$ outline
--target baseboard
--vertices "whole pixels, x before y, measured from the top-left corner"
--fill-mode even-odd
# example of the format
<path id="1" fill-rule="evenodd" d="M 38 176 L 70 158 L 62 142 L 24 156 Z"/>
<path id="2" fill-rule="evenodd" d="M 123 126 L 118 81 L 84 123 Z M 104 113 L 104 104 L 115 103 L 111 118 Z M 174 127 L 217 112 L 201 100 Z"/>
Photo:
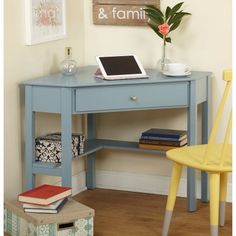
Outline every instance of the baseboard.
<path id="1" fill-rule="evenodd" d="M 166 176 L 150 175 L 139 174 L 123 172 L 110 171 L 106 171 L 96 170 L 96 186 L 99 188 L 118 190 L 128 191 L 135 192 L 150 193 L 154 194 L 167 195 L 170 181 L 170 177 Z M 86 171 L 82 171 L 72 176 L 72 194 L 73 196 L 81 192 L 86 190 Z M 181 178 L 179 189 L 177 196 L 182 197 L 186 197 L 187 194 L 186 189 L 187 182 L 185 178 Z M 228 187 L 227 200 L 228 202 L 232 202 L 232 183 L 228 183 Z M 197 194 L 197 198 L 200 198 L 200 180 L 197 180 L 196 188 Z"/>
<path id="2" fill-rule="evenodd" d="M 168 194 L 168 189 L 170 178 L 168 178 L 170 177 L 139 174 L 121 172 L 109 171 L 97 171 L 96 178 L 97 176 L 97 187 L 100 188 L 104 188 L 118 190 L 123 190 L 128 191 L 148 193 L 166 195 Z M 185 197 L 186 197 L 186 179 L 182 178 L 180 184 L 179 190 L 178 192 L 178 196 Z"/>
<path id="3" fill-rule="evenodd" d="M 72 176 L 72 196 L 74 196 L 79 193 L 84 191 L 87 190 L 86 183 L 86 172 L 84 171 L 82 171 Z M 60 181 L 55 184 L 61 184 L 61 181 Z"/>
<path id="4" fill-rule="evenodd" d="M 102 170 L 96 172 L 97 183 L 97 187 L 100 188 L 128 191 L 148 193 L 164 195 L 167 195 L 170 181 L 170 177 L 165 176 L 151 175 L 138 174 L 121 172 L 109 171 L 100 171 Z M 179 189 L 177 196 L 182 197 L 187 197 L 186 185 L 187 187 L 187 182 L 186 178 L 181 178 Z M 228 188 L 227 201 L 232 203 L 232 183 L 228 183 Z M 201 197 L 200 184 L 200 180 L 197 180 L 196 189 L 197 194 L 197 198 L 200 199 Z"/>

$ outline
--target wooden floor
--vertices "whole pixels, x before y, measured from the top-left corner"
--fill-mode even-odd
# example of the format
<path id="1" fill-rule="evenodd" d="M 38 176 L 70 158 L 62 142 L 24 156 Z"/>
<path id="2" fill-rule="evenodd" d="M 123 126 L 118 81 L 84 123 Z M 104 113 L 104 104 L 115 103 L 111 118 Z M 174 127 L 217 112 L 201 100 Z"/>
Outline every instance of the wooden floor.
<path id="1" fill-rule="evenodd" d="M 95 227 L 94 236 L 160 236 L 161 234 L 164 213 L 166 201 L 166 196 L 150 194 L 136 193 L 122 191 L 118 191 L 99 189 L 82 192 L 73 198 L 89 206 L 95 210 Z M 198 211 L 191 213 L 186 211 L 186 198 L 177 198 L 172 220 L 169 236 L 210 236 L 209 217 L 209 207 L 207 203 L 198 202 Z M 232 235 L 232 205 L 227 203 L 226 214 L 226 223 L 224 227 L 220 227 L 219 232 L 219 236 L 228 236 Z"/>

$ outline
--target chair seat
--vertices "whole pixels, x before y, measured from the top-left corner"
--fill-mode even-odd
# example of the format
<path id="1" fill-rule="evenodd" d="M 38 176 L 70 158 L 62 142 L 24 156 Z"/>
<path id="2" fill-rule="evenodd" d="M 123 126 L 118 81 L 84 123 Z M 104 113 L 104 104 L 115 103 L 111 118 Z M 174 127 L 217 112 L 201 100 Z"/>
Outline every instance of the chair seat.
<path id="1" fill-rule="evenodd" d="M 221 144 L 214 144 L 210 146 L 207 144 L 203 145 L 200 145 L 190 146 L 169 150 L 166 154 L 168 159 L 170 159 L 180 164 L 191 167 L 201 170 L 213 172 L 231 172 L 232 170 L 232 144 L 228 144 L 226 150 L 224 160 L 224 164 L 220 165 L 221 152 L 222 152 L 223 145 Z M 208 149 L 208 159 L 207 163 L 203 164 L 204 163 L 207 147 Z"/>

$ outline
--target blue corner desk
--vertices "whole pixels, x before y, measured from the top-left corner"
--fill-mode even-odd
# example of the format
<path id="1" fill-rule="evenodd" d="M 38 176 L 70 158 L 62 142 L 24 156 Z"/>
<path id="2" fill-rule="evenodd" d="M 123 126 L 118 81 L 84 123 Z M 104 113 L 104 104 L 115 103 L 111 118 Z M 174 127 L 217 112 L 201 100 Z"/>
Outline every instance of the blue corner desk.
<path id="1" fill-rule="evenodd" d="M 113 81 L 106 81 L 94 78 L 95 66 L 88 66 L 79 68 L 78 73 L 72 77 L 59 74 L 28 80 L 23 83 L 25 95 L 25 170 L 24 174 L 25 184 L 25 190 L 34 187 L 36 174 L 44 175 L 61 176 L 63 186 L 71 186 L 72 172 L 72 157 L 71 144 L 72 122 L 72 114 L 87 114 L 87 139 L 84 154 L 77 157 L 87 156 L 86 177 L 86 184 L 88 189 L 93 189 L 96 187 L 95 174 L 95 160 L 96 152 L 104 148 L 109 149 L 118 149 L 142 152 L 151 152 L 154 154 L 166 154 L 163 151 L 139 149 L 137 142 L 131 142 L 112 140 L 96 139 L 96 131 L 95 116 L 97 113 L 112 112 L 123 112 L 139 110 L 147 110 L 171 108 L 175 109 L 180 108 L 187 108 L 188 120 L 187 119 L 188 139 L 190 145 L 196 144 L 197 127 L 196 129 L 198 104 L 202 104 L 202 143 L 206 143 L 208 139 L 210 124 L 211 73 L 207 72 L 192 72 L 191 76 L 183 77 L 167 77 L 152 69 L 146 70 L 150 78 L 146 79 L 119 80 Z M 58 113 L 61 115 L 62 149 L 62 161 L 61 165 L 50 163 L 35 162 L 35 112 Z M 196 198 L 195 173 L 194 169 L 189 168 L 187 171 L 187 184 L 188 210 L 192 211 L 196 210 Z M 207 173 L 201 172 L 201 193 L 202 201 L 208 201 L 208 190 Z"/>

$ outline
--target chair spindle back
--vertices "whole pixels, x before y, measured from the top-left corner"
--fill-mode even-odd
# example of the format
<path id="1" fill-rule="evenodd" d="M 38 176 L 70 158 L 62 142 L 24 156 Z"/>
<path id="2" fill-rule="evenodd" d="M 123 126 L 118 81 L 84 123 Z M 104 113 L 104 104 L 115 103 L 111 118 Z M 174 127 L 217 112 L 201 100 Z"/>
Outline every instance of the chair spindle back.
<path id="1" fill-rule="evenodd" d="M 212 129 L 209 138 L 208 144 L 208 148 L 207 148 L 203 164 L 208 164 L 209 158 L 213 152 L 215 147 L 215 143 L 216 135 L 218 130 L 224 113 L 225 107 L 226 102 L 230 92 L 232 83 L 232 70 L 224 70 L 223 74 L 223 78 L 226 82 L 226 86 L 220 103 Z M 227 126 L 223 144 L 221 152 L 220 163 L 218 163 L 222 166 L 224 162 L 224 159 L 226 151 L 229 145 L 230 137 L 232 130 L 232 110 L 231 110 Z"/>

